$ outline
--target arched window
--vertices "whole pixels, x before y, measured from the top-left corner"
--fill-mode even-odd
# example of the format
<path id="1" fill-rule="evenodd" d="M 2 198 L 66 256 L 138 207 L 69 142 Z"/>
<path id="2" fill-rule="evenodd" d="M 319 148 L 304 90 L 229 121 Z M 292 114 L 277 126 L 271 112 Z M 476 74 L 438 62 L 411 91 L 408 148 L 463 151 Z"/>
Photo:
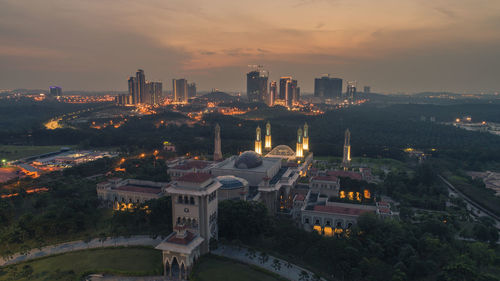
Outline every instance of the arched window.
<path id="1" fill-rule="evenodd" d="M 194 197 L 190 197 L 190 204 L 194 205 L 195 204 Z"/>
<path id="2" fill-rule="evenodd" d="M 180 224 L 181 220 L 181 218 L 179 216 L 177 219 L 177 224 Z"/>
<path id="3" fill-rule="evenodd" d="M 182 196 L 179 196 L 178 199 L 178 203 L 182 203 L 183 199 L 182 201 Z"/>

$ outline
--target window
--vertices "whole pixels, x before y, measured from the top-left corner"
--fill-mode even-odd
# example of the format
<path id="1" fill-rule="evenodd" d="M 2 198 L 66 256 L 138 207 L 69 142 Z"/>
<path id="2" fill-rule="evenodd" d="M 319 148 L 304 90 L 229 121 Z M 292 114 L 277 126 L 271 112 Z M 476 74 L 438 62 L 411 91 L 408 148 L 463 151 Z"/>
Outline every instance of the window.
<path id="1" fill-rule="evenodd" d="M 195 203 L 194 197 L 190 197 L 190 204 L 194 205 Z"/>

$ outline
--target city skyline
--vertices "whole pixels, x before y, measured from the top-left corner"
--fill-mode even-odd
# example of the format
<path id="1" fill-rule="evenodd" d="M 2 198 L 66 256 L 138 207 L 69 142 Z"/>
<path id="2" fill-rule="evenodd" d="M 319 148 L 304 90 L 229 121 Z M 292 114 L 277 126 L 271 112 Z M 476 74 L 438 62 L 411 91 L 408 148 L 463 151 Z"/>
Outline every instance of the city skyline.
<path id="1" fill-rule="evenodd" d="M 129 69 L 145 69 L 152 80 L 166 83 L 177 76 L 196 82 L 201 91 L 217 88 L 228 91 L 245 93 L 247 64 L 262 64 L 270 72 L 269 81 L 290 75 L 300 81 L 302 92 L 313 93 L 314 79 L 325 73 L 348 80 L 356 80 L 360 89 L 367 84 L 373 91 L 387 93 L 433 91 L 472 92 L 494 92 L 500 90 L 500 83 L 495 74 L 500 62 L 492 58 L 500 56 L 500 19 L 500 3 L 486 0 L 476 1 L 388 1 L 293 1 L 287 6 L 283 1 L 265 2 L 249 5 L 224 1 L 203 1 L 166 3 L 151 0 L 146 3 L 98 1 L 68 3 L 55 0 L 40 2 L 0 0 L 0 88 L 33 88 L 44 89 L 53 84 L 69 90 L 111 91 L 127 91 L 123 81 L 129 74 Z M 28 19 L 21 22 L 17 18 Z"/>

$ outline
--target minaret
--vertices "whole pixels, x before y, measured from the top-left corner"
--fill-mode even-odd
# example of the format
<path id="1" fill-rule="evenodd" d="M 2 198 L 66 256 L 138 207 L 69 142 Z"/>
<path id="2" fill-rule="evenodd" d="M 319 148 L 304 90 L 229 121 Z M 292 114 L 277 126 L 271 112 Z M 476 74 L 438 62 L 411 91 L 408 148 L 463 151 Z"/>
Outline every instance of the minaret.
<path id="1" fill-rule="evenodd" d="M 271 136 L 271 126 L 269 122 L 267 122 L 266 126 L 265 143 L 265 149 L 269 151 L 272 147 Z"/>
<path id="2" fill-rule="evenodd" d="M 256 130 L 255 150 L 256 153 L 261 154 L 262 154 L 262 147 L 261 134 L 261 130 L 259 125 Z"/>
<path id="3" fill-rule="evenodd" d="M 214 145 L 215 143 L 214 154 L 214 161 L 217 161 L 222 160 L 221 144 L 220 131 L 220 127 L 218 123 L 217 123 L 215 127 L 215 138 Z"/>
<path id="4" fill-rule="evenodd" d="M 308 125 L 306 122 L 304 126 L 303 143 L 303 149 L 304 151 L 308 151 L 309 149 L 309 138 L 308 129 Z"/>
<path id="5" fill-rule="evenodd" d="M 350 138 L 350 132 L 348 128 L 345 132 L 345 139 L 343 151 L 343 158 L 342 165 L 345 171 L 346 170 L 347 170 L 350 165 L 351 160 L 350 151 L 351 153 Z"/>
<path id="6" fill-rule="evenodd" d="M 303 133 L 301 128 L 299 128 L 297 132 L 297 138 L 296 153 L 296 157 L 299 158 L 303 157 Z"/>

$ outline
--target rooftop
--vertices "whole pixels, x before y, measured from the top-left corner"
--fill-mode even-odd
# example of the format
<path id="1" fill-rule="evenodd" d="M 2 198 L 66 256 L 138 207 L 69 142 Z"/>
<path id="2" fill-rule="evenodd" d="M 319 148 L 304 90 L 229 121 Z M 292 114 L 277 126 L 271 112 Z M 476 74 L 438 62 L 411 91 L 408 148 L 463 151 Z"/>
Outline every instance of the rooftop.
<path id="1" fill-rule="evenodd" d="M 315 211 L 328 213 L 337 214 L 349 215 L 354 216 L 358 216 L 364 213 L 372 212 L 374 211 L 364 209 L 352 208 L 336 206 L 329 206 L 317 205 L 312 209 Z"/>
<path id="2" fill-rule="evenodd" d="M 210 174 L 206 173 L 188 173 L 178 178 L 177 181 L 183 182 L 200 183 L 204 182 L 208 180 L 212 177 Z"/>
<path id="3" fill-rule="evenodd" d="M 316 176 L 312 178 L 313 180 L 324 181 L 328 181 L 337 182 L 338 178 L 334 176 L 330 176 L 331 175 L 327 176 Z"/>
<path id="4" fill-rule="evenodd" d="M 148 193 L 153 194 L 157 194 L 162 192 L 163 191 L 159 188 L 144 187 L 135 185 L 125 185 L 127 186 L 122 186 L 114 188 L 115 190 L 119 190 L 131 192 Z"/>
<path id="5" fill-rule="evenodd" d="M 361 174 L 356 172 L 350 171 L 331 171 L 327 172 L 328 177 L 329 176 L 340 177 L 346 177 L 357 180 L 361 180 L 363 179 Z"/>

